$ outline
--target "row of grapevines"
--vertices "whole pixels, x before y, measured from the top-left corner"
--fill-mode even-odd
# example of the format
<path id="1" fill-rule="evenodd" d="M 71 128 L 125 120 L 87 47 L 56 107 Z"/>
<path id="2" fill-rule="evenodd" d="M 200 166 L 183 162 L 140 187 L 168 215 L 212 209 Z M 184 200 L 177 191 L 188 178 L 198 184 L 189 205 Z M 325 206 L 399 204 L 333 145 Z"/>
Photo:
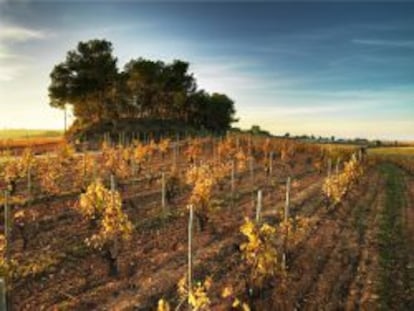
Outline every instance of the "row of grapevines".
<path id="1" fill-rule="evenodd" d="M 336 204 L 340 202 L 345 195 L 349 190 L 358 180 L 363 173 L 363 168 L 361 163 L 357 159 L 354 154 L 349 161 L 345 162 L 344 167 L 342 171 L 331 175 L 326 177 L 323 185 L 322 190 L 324 194 L 328 200 L 328 202 Z"/>

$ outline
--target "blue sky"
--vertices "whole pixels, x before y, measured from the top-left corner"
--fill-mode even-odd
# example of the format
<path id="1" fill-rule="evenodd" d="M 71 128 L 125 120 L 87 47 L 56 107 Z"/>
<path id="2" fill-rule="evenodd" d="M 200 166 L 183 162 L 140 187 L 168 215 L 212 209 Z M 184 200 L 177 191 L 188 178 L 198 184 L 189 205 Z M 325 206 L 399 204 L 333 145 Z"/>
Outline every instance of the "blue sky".
<path id="1" fill-rule="evenodd" d="M 414 140 L 414 3 L 297 2 L 257 3 L 148 3 L 117 1 L 93 1 L 86 3 L 74 1 L 0 1 L 0 128 L 63 128 L 63 113 L 48 106 L 47 90 L 50 73 L 54 65 L 64 60 L 67 51 L 76 47 L 78 41 L 104 37 L 113 43 L 120 69 L 131 58 L 144 57 L 169 61 L 177 58 L 189 61 L 200 87 L 210 91 L 224 92 L 234 99 L 240 122 L 236 125 L 245 128 L 258 124 L 276 134 L 306 134 Z"/>

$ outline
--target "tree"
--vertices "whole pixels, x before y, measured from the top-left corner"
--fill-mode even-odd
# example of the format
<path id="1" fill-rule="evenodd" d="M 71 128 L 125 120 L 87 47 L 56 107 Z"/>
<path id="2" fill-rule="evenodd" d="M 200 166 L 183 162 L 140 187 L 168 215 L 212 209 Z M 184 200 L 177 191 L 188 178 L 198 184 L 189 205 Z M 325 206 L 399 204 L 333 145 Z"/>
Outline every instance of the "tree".
<path id="1" fill-rule="evenodd" d="M 269 132 L 265 130 L 261 129 L 259 125 L 252 125 L 251 129 L 247 132 L 249 132 L 254 135 L 258 135 L 271 136 L 270 132 Z"/>
<path id="2" fill-rule="evenodd" d="M 200 129 L 204 129 L 207 122 L 210 111 L 208 110 L 209 106 L 209 95 L 204 90 L 200 90 L 188 96 L 186 107 L 187 105 L 185 120 L 196 128 Z"/>
<path id="3" fill-rule="evenodd" d="M 84 42 L 79 42 L 77 49 L 68 52 L 65 61 L 55 66 L 50 75 L 51 79 L 49 90 L 50 105 L 53 107 L 62 108 L 67 104 L 72 105 L 76 117 L 81 121 L 86 122 L 90 121 L 94 122 L 109 119 L 117 118 L 120 113 L 120 109 L 116 106 L 120 104 L 117 98 L 118 93 L 117 89 L 118 81 L 117 59 L 112 54 L 112 44 L 105 40 L 98 40 L 97 39 Z"/>
<path id="4" fill-rule="evenodd" d="M 163 83 L 164 109 L 166 109 L 168 116 L 174 118 L 183 120 L 187 114 L 187 109 L 186 102 L 188 97 L 196 91 L 196 83 L 194 77 L 189 71 L 189 63 L 179 60 L 175 60 L 172 64 L 165 66 L 163 73 Z"/>
<path id="5" fill-rule="evenodd" d="M 224 133 L 231 127 L 231 123 L 237 121 L 234 117 L 235 114 L 234 103 L 230 98 L 223 94 L 215 93 L 211 95 L 202 90 L 191 95 L 188 100 L 187 104 L 188 118 L 193 126 L 200 129 L 204 129 L 218 133 Z"/>
<path id="6" fill-rule="evenodd" d="M 136 60 L 132 60 L 125 65 L 124 73 L 126 77 L 129 100 L 131 107 L 131 111 L 135 117 L 146 117 L 155 114 L 157 109 L 156 108 L 158 104 L 158 97 L 162 89 L 161 83 L 162 69 L 165 66 L 163 62 L 158 61 L 156 62 L 140 58 Z"/>
<path id="7" fill-rule="evenodd" d="M 186 118 L 187 114 L 187 109 L 186 104 L 188 96 L 196 91 L 196 84 L 193 75 L 188 72 L 189 66 L 187 62 L 176 60 L 170 64 L 166 64 L 160 61 L 153 61 L 141 58 L 131 61 L 125 65 L 125 73 L 127 77 L 127 84 L 129 91 L 130 103 L 134 108 L 137 117 L 151 117 L 156 116 L 163 119 L 177 119 L 182 120 Z"/>
<path id="8" fill-rule="evenodd" d="M 226 131 L 231 128 L 231 123 L 237 121 L 234 117 L 235 113 L 234 104 L 233 100 L 232 100 L 224 94 L 213 93 L 210 98 L 210 106 L 211 114 L 209 119 L 209 123 L 207 126 L 208 129 L 213 131 L 222 133 Z"/>
<path id="9" fill-rule="evenodd" d="M 220 133 L 226 132 L 234 121 L 235 110 L 233 101 L 224 94 L 213 93 L 212 95 L 202 90 L 197 90 L 196 80 L 189 70 L 189 63 L 181 60 L 175 60 L 171 63 L 167 63 L 140 58 L 129 61 L 122 72 L 118 72 L 117 65 L 117 60 L 112 54 L 112 45 L 109 41 L 96 39 L 85 42 L 79 42 L 77 48 L 68 52 L 65 61 L 56 65 L 50 74 L 51 80 L 49 87 L 50 106 L 63 109 L 67 104 L 72 105 L 76 119 L 73 128 L 82 128 L 93 123 L 101 123 L 105 121 L 115 121 L 125 118 L 139 119 L 143 118 L 180 121 L 187 125 L 191 125 L 200 130 L 205 130 Z"/>

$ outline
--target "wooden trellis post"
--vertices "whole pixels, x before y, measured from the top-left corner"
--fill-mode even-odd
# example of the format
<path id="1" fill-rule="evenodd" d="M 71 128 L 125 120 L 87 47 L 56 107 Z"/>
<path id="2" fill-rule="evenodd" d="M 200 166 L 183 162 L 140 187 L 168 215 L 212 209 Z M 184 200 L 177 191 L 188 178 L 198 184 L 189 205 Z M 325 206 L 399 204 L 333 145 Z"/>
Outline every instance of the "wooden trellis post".
<path id="1" fill-rule="evenodd" d="M 161 177 L 161 188 L 162 186 L 161 193 L 161 201 L 162 209 L 165 215 L 167 211 L 166 208 L 166 187 L 165 172 L 162 172 Z"/>
<path id="2" fill-rule="evenodd" d="M 248 153 L 251 157 L 252 155 L 252 137 L 253 136 L 249 135 L 248 144 Z"/>
<path id="3" fill-rule="evenodd" d="M 96 175 L 98 175 L 97 168 L 97 161 L 95 161 L 97 160 L 93 161 L 93 179 L 96 180 L 98 176 Z"/>
<path id="4" fill-rule="evenodd" d="M 254 205 L 254 188 L 255 190 L 254 183 L 254 171 L 253 158 L 254 157 L 250 156 L 249 161 L 249 165 L 250 175 L 252 191 L 252 197 L 253 207 Z"/>
<path id="5" fill-rule="evenodd" d="M 7 309 L 7 305 L 6 294 L 7 290 L 6 285 L 6 281 L 4 277 L 0 278 L 0 310 L 2 311 L 6 311 Z"/>
<path id="6" fill-rule="evenodd" d="M 173 143 L 173 167 L 176 168 L 177 168 L 178 152 L 178 142 L 174 142 L 176 143 Z"/>
<path id="7" fill-rule="evenodd" d="M 287 221 L 289 217 L 290 199 L 291 182 L 291 178 L 290 175 L 287 179 L 286 186 L 286 196 L 285 207 L 284 220 Z"/>
<path id="8" fill-rule="evenodd" d="M 338 156 L 336 163 L 335 172 L 337 176 L 339 174 L 339 170 L 340 162 L 341 161 L 339 157 Z"/>
<path id="9" fill-rule="evenodd" d="M 86 171 L 86 155 L 84 149 L 82 151 L 82 159 L 83 163 L 82 168 L 82 186 L 85 187 Z M 88 182 L 87 180 L 86 183 Z"/>
<path id="10" fill-rule="evenodd" d="M 12 227 L 10 214 L 9 197 L 9 192 L 7 189 L 4 194 L 4 231 L 6 244 L 5 251 L 5 260 L 8 264 L 10 261 L 10 251 L 11 241 Z M 4 280 L 4 284 L 6 305 L 6 310 L 11 310 L 11 300 L 12 298 L 10 290 L 11 286 L 10 285 L 10 279 L 6 276 Z"/>
<path id="11" fill-rule="evenodd" d="M 269 155 L 269 176 L 271 179 L 273 172 L 273 152 L 270 152 Z"/>
<path id="12" fill-rule="evenodd" d="M 4 193 L 4 231 L 6 243 L 5 254 L 6 261 L 8 261 L 9 257 L 9 253 L 11 238 L 11 220 L 10 215 L 9 196 L 9 192 L 7 189 Z"/>
<path id="13" fill-rule="evenodd" d="M 133 157 L 131 161 L 132 169 L 132 174 L 133 178 L 135 178 L 137 171 L 137 167 L 135 158 Z"/>
<path id="14" fill-rule="evenodd" d="M 232 200 L 234 199 L 235 185 L 235 162 L 233 159 L 231 167 L 231 192 Z"/>
<path id="15" fill-rule="evenodd" d="M 213 163 L 216 164 L 217 162 L 217 157 L 216 150 L 217 148 L 215 146 L 215 142 L 213 138 L 212 143 L 212 149 Z"/>
<path id="16" fill-rule="evenodd" d="M 177 147 L 177 151 L 176 149 L 177 153 L 177 158 L 179 155 L 179 151 L 180 153 L 179 147 L 180 139 L 180 135 L 178 132 L 176 137 Z"/>
<path id="17" fill-rule="evenodd" d="M 261 221 L 261 217 L 262 203 L 262 190 L 258 190 L 257 195 L 257 200 L 256 217 L 256 222 L 258 225 Z"/>
<path id="18" fill-rule="evenodd" d="M 282 257 L 282 269 L 286 269 L 287 266 L 286 261 L 286 253 L 287 249 L 288 237 L 289 231 L 288 233 L 289 228 L 288 224 L 289 218 L 290 198 L 291 179 L 290 175 L 287 179 L 286 186 L 286 199 L 285 204 L 284 221 L 286 228 L 284 246 L 284 251 Z"/>
<path id="19" fill-rule="evenodd" d="M 193 206 L 191 203 L 189 206 L 189 212 L 188 233 L 188 289 L 189 297 L 192 292 L 192 244 L 193 214 Z M 192 310 L 191 304 L 189 304 L 189 310 Z"/>
<path id="20" fill-rule="evenodd" d="M 330 157 L 328 160 L 328 169 L 327 176 L 329 177 L 331 176 L 332 166 L 332 161 Z"/>
<path id="21" fill-rule="evenodd" d="M 111 174 L 110 179 L 110 187 L 112 194 L 114 193 L 116 189 L 116 185 L 115 178 L 114 174 Z"/>
<path id="22" fill-rule="evenodd" d="M 31 169 L 31 165 L 29 164 L 27 171 L 27 194 L 29 201 L 31 200 L 32 188 L 32 182 Z"/>

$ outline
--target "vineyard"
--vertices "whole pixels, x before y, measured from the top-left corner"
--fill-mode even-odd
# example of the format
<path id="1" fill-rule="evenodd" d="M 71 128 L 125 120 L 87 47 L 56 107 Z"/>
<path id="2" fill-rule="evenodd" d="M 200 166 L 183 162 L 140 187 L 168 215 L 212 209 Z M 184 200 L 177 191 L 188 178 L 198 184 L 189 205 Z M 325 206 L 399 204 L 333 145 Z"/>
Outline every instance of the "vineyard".
<path id="1" fill-rule="evenodd" d="M 1 252 L 0 269 L 9 310 L 224 310 L 357 310 L 414 310 L 414 158 L 408 155 L 394 156 L 367 152 L 354 146 L 319 145 L 287 139 L 235 134 L 224 137 L 211 137 L 138 141 L 120 140 L 118 145 L 106 138 L 98 150 L 77 150 L 69 144 L 58 144 L 53 152 L 39 153 L 27 148 L 18 154 L 5 150 L 0 157 Z"/>

